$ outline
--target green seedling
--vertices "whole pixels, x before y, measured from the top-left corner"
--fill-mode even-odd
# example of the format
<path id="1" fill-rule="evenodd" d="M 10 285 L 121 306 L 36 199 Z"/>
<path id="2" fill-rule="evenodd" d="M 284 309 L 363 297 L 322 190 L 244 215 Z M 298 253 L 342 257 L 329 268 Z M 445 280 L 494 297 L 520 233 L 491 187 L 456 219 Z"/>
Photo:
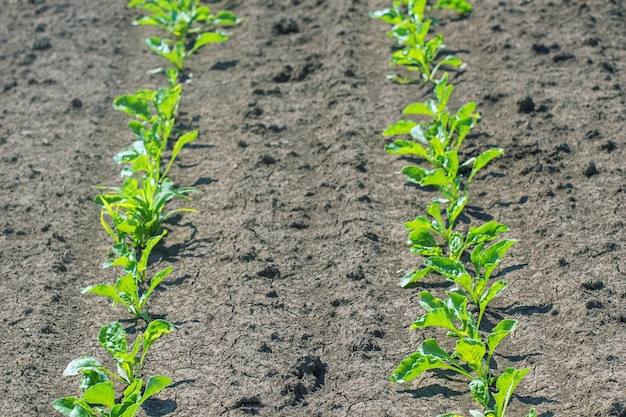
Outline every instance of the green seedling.
<path id="1" fill-rule="evenodd" d="M 101 224 L 117 245 L 125 244 L 128 237 L 136 247 L 143 248 L 151 238 L 161 233 L 162 223 L 175 214 L 186 212 L 198 212 L 189 208 L 180 208 L 164 212 L 165 204 L 175 197 L 191 200 L 187 194 L 199 191 L 192 187 L 183 187 L 175 189 L 172 181 L 168 178 L 162 178 L 158 173 L 149 172 L 145 178 L 139 180 L 133 177 L 127 178 L 122 187 L 96 187 L 107 192 L 97 196 L 95 201 L 101 208 Z M 108 223 L 105 215 L 109 216 L 113 223 L 113 228 Z"/>
<path id="2" fill-rule="evenodd" d="M 469 382 L 469 388 L 473 399 L 487 409 L 485 416 L 503 417 L 514 389 L 529 369 L 516 370 L 510 367 L 501 375 L 496 378 L 490 365 L 494 352 L 502 340 L 517 328 L 517 321 L 508 319 L 501 320 L 485 338 L 479 330 L 482 314 L 477 321 L 467 308 L 469 300 L 462 291 L 456 289 L 447 293 L 449 298 L 444 301 L 437 298 L 427 291 L 420 293 L 420 303 L 427 313 L 420 317 L 411 325 L 411 329 L 419 329 L 431 327 L 438 327 L 446 330 L 448 336 L 456 339 L 454 351 L 449 353 L 439 345 L 435 339 L 429 339 L 423 342 L 419 349 L 402 362 L 390 377 L 391 381 L 402 383 L 413 380 L 429 370 L 441 369 L 453 371 L 467 378 Z M 492 394 L 494 387 L 497 392 Z"/>
<path id="3" fill-rule="evenodd" d="M 396 82 L 404 84 L 414 84 L 435 81 L 435 77 L 441 66 L 461 67 L 462 62 L 459 58 L 453 55 L 446 56 L 437 62 L 440 54 L 445 48 L 443 41 L 443 35 L 439 34 L 429 40 L 427 37 L 433 20 L 425 18 L 424 12 L 426 8 L 427 0 L 394 0 L 392 8 L 371 12 L 370 17 L 381 20 L 393 25 L 391 30 L 386 34 L 396 40 L 402 48 L 394 52 L 391 59 L 391 65 L 403 65 L 407 70 L 420 73 L 420 78 L 403 77 L 396 74 L 391 74 L 387 77 Z M 456 3 L 461 10 L 463 2 L 439 1 L 439 7 L 449 6 L 453 8 Z"/>
<path id="4" fill-rule="evenodd" d="M 412 140 L 400 139 L 388 144 L 385 149 L 391 154 L 416 156 L 430 163 L 434 168 L 430 170 L 417 166 L 407 166 L 402 171 L 408 180 L 421 186 L 436 186 L 446 200 L 455 201 L 461 199 L 478 172 L 482 169 L 493 159 L 505 153 L 501 148 L 492 148 L 475 157 L 463 162 L 459 161 L 459 151 L 464 140 L 480 119 L 480 114 L 475 111 L 476 105 L 473 101 L 465 105 L 455 114 L 451 113 L 448 107 L 448 102 L 454 89 L 448 82 L 447 73 L 437 82 L 433 91 L 434 99 L 412 104 L 405 108 L 404 114 L 426 116 L 432 120 L 419 122 L 404 119 L 390 125 L 383 133 L 385 137 L 404 135 L 410 135 Z M 471 167 L 471 171 L 464 185 L 459 170 Z"/>
<path id="5" fill-rule="evenodd" d="M 164 320 L 155 320 L 148 325 L 144 333 L 138 336 L 128 353 L 126 332 L 120 324 L 116 322 L 108 324 L 100 330 L 98 338 L 101 345 L 112 357 L 115 361 L 117 366 L 117 372 L 113 372 L 106 367 L 96 358 L 89 356 L 83 356 L 72 361 L 64 371 L 63 376 L 83 375 L 79 386 L 83 393 L 80 397 L 66 397 L 58 399 L 52 402 L 52 406 L 62 414 L 71 417 L 134 417 L 141 406 L 148 398 L 160 392 L 172 382 L 171 378 L 163 376 L 154 376 L 149 378 L 144 389 L 144 380 L 139 377 L 146 355 L 153 343 L 165 334 L 169 333 L 175 328 L 172 324 Z M 115 382 L 122 383 L 125 387 L 121 401 L 116 400 Z"/>
<path id="6" fill-rule="evenodd" d="M 128 5 L 129 8 L 140 8 L 152 13 L 152 15 L 136 19 L 133 23 L 136 25 L 146 25 L 158 27 L 170 33 L 178 41 L 185 41 L 189 35 L 201 33 L 218 26 L 232 26 L 237 25 L 243 21 L 230 11 L 219 11 L 216 15 L 212 14 L 210 8 L 206 6 L 201 6 L 199 0 L 131 0 Z"/>
<path id="7" fill-rule="evenodd" d="M 470 410 L 471 417 L 505 417 L 506 410 L 515 389 L 521 380 L 529 370 L 528 368 L 524 369 L 507 368 L 503 374 L 498 377 L 495 383 L 496 393 L 492 395 L 493 401 L 493 408 L 486 407 L 486 411 L 482 412 L 477 410 Z M 531 409 L 525 417 L 537 417 L 536 410 Z M 443 414 L 436 417 L 464 417 L 456 414 Z"/>
<path id="8" fill-rule="evenodd" d="M 137 262 L 135 250 L 129 250 L 125 244 L 121 251 L 118 245 L 118 259 L 106 261 L 103 267 L 114 266 L 120 266 L 124 268 L 125 275 L 118 279 L 115 285 L 99 284 L 84 288 L 81 293 L 91 293 L 103 296 L 111 299 L 113 308 L 119 304 L 123 304 L 132 315 L 149 323 L 149 316 L 146 307 L 148 299 L 157 286 L 174 270 L 170 266 L 156 273 L 152 278 L 148 280 L 146 274 L 148 259 L 153 248 L 165 235 L 166 230 L 160 235 L 149 239 L 141 254 L 141 258 Z"/>
<path id="9" fill-rule="evenodd" d="M 131 0 L 128 5 L 129 8 L 136 7 L 143 9 L 153 14 L 135 20 L 133 24 L 156 26 L 168 32 L 174 39 L 152 37 L 145 39 L 145 43 L 151 51 L 169 61 L 178 72 L 183 71 L 187 59 L 202 47 L 208 44 L 223 42 L 229 38 L 229 34 L 215 29 L 220 26 L 235 26 L 243 21 L 230 11 L 221 11 L 214 15 L 209 7 L 200 5 L 198 0 Z M 188 38 L 194 34 L 195 39 L 189 43 Z M 160 68 L 151 72 L 159 72 L 163 69 Z"/>
<path id="10" fill-rule="evenodd" d="M 159 172 L 159 182 L 166 177 L 174 161 L 184 146 L 198 138 L 198 132 L 194 131 L 183 134 L 175 142 L 168 164 L 161 173 L 162 156 L 167 146 L 168 140 L 173 130 L 182 95 L 182 86 L 178 84 L 170 88 L 161 88 L 157 91 L 147 90 L 141 90 L 132 95 L 123 95 L 116 98 L 113 104 L 114 109 L 130 115 L 135 118 L 129 122 L 129 128 L 137 138 L 130 147 L 119 152 L 113 160 L 124 165 L 122 176 L 130 176 L 138 172 L 146 173 L 151 172 Z"/>

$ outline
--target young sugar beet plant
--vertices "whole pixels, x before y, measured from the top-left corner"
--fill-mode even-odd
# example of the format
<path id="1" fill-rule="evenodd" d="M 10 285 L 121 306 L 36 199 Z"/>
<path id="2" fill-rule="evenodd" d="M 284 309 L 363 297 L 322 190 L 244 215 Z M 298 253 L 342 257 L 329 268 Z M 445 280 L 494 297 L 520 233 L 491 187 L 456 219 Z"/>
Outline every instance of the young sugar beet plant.
<path id="1" fill-rule="evenodd" d="M 222 42 L 228 40 L 230 34 L 217 30 L 217 28 L 237 25 L 243 21 L 230 11 L 220 11 L 216 14 L 212 14 L 210 8 L 199 4 L 199 0 L 131 0 L 128 5 L 129 8 L 140 8 L 152 14 L 135 20 L 134 25 L 144 25 L 155 26 L 167 31 L 173 39 L 155 37 L 145 38 L 145 43 L 151 51 L 169 61 L 175 68 L 177 78 L 179 72 L 183 71 L 187 59 L 202 47 L 208 44 Z M 160 72 L 164 68 L 160 68 L 152 72 Z"/>
<path id="2" fill-rule="evenodd" d="M 430 370 L 441 369 L 453 371 L 468 379 L 471 396 L 484 410 L 470 410 L 472 417 L 504 417 L 513 392 L 528 370 L 509 368 L 497 376 L 492 365 L 493 355 L 500 342 L 518 326 L 516 320 L 504 319 L 486 332 L 481 326 L 488 304 L 506 288 L 507 284 L 501 279 L 489 285 L 490 277 L 515 240 L 505 239 L 496 241 L 501 234 L 510 231 L 506 225 L 492 221 L 477 227 L 469 227 L 466 233 L 459 231 L 457 221 L 469 200 L 469 186 L 479 171 L 493 159 L 505 152 L 499 148 L 493 148 L 463 162 L 458 159 L 463 141 L 480 119 L 475 103 L 470 102 L 454 113 L 449 111 L 448 102 L 454 89 L 445 73 L 439 81 L 434 78 L 440 66 L 445 64 L 455 66 L 461 62 L 454 57 L 446 57 L 438 63 L 434 63 L 442 47 L 442 36 L 425 41 L 432 21 L 424 17 L 426 1 L 397 0 L 392 8 L 372 13 L 372 17 L 384 20 L 395 25 L 390 33 L 404 48 L 394 53 L 392 64 L 402 65 L 421 74 L 421 82 L 434 82 L 433 99 L 409 105 L 403 112 L 408 115 L 418 115 L 428 120 L 420 122 L 404 119 L 392 124 L 383 132 L 384 136 L 409 136 L 411 139 L 397 139 L 385 147 L 390 154 L 415 156 L 431 165 L 428 169 L 415 165 L 405 167 L 402 171 L 408 180 L 423 187 L 435 187 L 442 196 L 433 199 L 427 208 L 426 213 L 405 225 L 409 233 L 408 243 L 412 252 L 425 257 L 424 267 L 406 275 L 399 284 L 405 288 L 416 286 L 420 279 L 431 273 L 436 273 L 459 286 L 448 291 L 446 299 L 439 299 L 428 291 L 420 292 L 420 303 L 426 312 L 412 324 L 411 329 L 442 327 L 455 342 L 453 351 L 448 352 L 434 339 L 425 340 L 417 351 L 404 360 L 389 379 L 399 383 L 410 381 Z M 472 8 L 464 2 L 438 2 L 437 7 L 459 5 L 458 12 L 469 12 Z M 420 81 L 393 76 L 392 80 L 415 84 Z M 438 417 L 461 417 L 454 414 L 446 414 Z M 535 417 L 535 411 L 531 410 L 526 417 Z"/>
<path id="3" fill-rule="evenodd" d="M 166 203 L 176 197 L 190 200 L 187 194 L 199 191 L 192 187 L 174 188 L 174 184 L 167 176 L 173 163 L 184 146 L 198 138 L 198 131 L 193 131 L 180 135 L 174 145 L 168 164 L 163 168 L 163 154 L 173 131 L 182 93 L 181 85 L 177 84 L 168 88 L 161 88 L 157 91 L 141 90 L 132 95 L 122 95 L 114 100 L 114 108 L 135 117 L 129 123 L 129 128 L 136 138 L 130 147 L 119 152 L 114 158 L 116 162 L 123 164 L 122 176 L 127 177 L 121 187 L 97 187 L 107 192 L 96 197 L 96 202 L 101 208 L 101 222 L 103 227 L 113 239 L 117 247 L 124 248 L 128 237 L 139 248 L 144 247 L 150 238 L 158 235 L 165 220 L 173 215 L 183 212 L 196 212 L 192 209 L 182 208 L 165 212 L 164 208 Z M 105 213 L 113 220 L 113 228 L 108 224 L 105 218 Z M 121 250 L 113 248 L 116 254 Z"/>
<path id="4" fill-rule="evenodd" d="M 443 41 L 443 35 L 439 34 L 428 40 L 428 36 L 433 20 L 424 16 L 427 6 L 427 0 L 394 0 L 392 8 L 371 12 L 370 17 L 381 20 L 394 25 L 388 33 L 389 36 L 395 39 L 401 48 L 394 52 L 391 59 L 391 65 L 398 66 L 404 66 L 407 70 L 419 73 L 419 78 L 405 77 L 395 74 L 388 75 L 389 79 L 402 84 L 416 84 L 435 81 L 435 77 L 441 66 L 461 67 L 462 61 L 454 55 L 448 55 L 440 59 L 440 54 L 445 48 Z M 464 0 L 440 0 L 430 8 L 447 8 L 462 13 L 470 13 L 473 7 Z"/>
<path id="5" fill-rule="evenodd" d="M 62 414 L 71 417 L 134 417 L 141 406 L 148 398 L 160 392 L 172 382 L 171 378 L 164 376 L 153 376 L 149 378 L 144 387 L 144 380 L 140 377 L 145 358 L 152 344 L 165 334 L 169 333 L 175 328 L 172 324 L 164 320 L 154 320 L 147 327 L 144 333 L 137 336 L 129 352 L 126 332 L 118 322 L 109 323 L 100 330 L 98 338 L 100 344 L 115 361 L 117 372 L 112 371 L 106 367 L 96 358 L 89 356 L 83 356 L 72 361 L 64 371 L 63 376 L 71 376 L 82 375 L 80 386 L 83 394 L 79 397 L 66 397 L 58 399 L 52 402 L 52 406 Z M 121 384 L 124 388 L 122 398 L 118 400 L 115 383 Z"/>

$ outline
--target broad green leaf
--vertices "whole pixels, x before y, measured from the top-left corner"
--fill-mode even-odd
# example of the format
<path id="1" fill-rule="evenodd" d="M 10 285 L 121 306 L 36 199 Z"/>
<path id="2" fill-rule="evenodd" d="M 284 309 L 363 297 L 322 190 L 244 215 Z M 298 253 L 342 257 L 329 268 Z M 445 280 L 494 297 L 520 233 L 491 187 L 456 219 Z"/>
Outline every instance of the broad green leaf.
<path id="1" fill-rule="evenodd" d="M 463 249 L 462 240 L 462 235 L 459 233 L 454 233 L 450 238 L 448 244 L 450 251 L 450 258 L 454 260 L 459 260 L 462 254 Z"/>
<path id="2" fill-rule="evenodd" d="M 96 359 L 90 356 L 82 356 L 70 362 L 64 371 L 62 376 L 69 376 L 78 375 L 79 372 L 86 370 L 96 371 L 104 369 L 103 365 Z"/>
<path id="3" fill-rule="evenodd" d="M 411 141 L 405 140 L 397 140 L 392 143 L 385 146 L 385 150 L 390 154 L 403 155 L 413 155 L 418 156 L 423 158 L 427 158 L 426 152 L 422 145 L 416 143 Z"/>
<path id="4" fill-rule="evenodd" d="M 239 18 L 233 13 L 229 11 L 219 11 L 213 20 L 213 24 L 218 25 L 236 25 L 242 22 L 244 19 Z"/>
<path id="5" fill-rule="evenodd" d="M 81 403 L 77 403 L 72 411 L 69 416 L 72 417 L 96 417 L 98 416 L 94 413 L 92 411 L 86 404 Z"/>
<path id="6" fill-rule="evenodd" d="M 192 49 L 192 52 L 198 49 L 207 44 L 223 42 L 228 40 L 229 36 L 225 33 L 218 31 L 214 32 L 206 32 L 199 35 L 198 36 Z"/>
<path id="7" fill-rule="evenodd" d="M 123 112 L 140 119 L 146 121 L 148 121 L 151 117 L 149 106 L 149 103 L 145 100 L 137 97 L 133 95 L 123 95 L 118 97 L 114 100 L 113 107 L 115 110 Z"/>
<path id="8" fill-rule="evenodd" d="M 155 395 L 171 384 L 172 380 L 171 378 L 164 376 L 153 376 L 148 380 L 141 402 L 142 403 L 151 396 Z"/>
<path id="9" fill-rule="evenodd" d="M 444 307 L 445 308 L 437 308 L 416 319 L 409 328 L 414 329 L 432 327 L 439 327 L 447 329 L 455 333 L 459 331 L 454 324 L 449 314 L 448 310 Z"/>
<path id="10" fill-rule="evenodd" d="M 83 376 L 80 383 L 80 387 L 83 392 L 87 391 L 91 387 L 95 385 L 109 380 L 109 379 L 104 371 L 97 371 L 84 369 L 80 371 L 83 373 Z"/>
<path id="11" fill-rule="evenodd" d="M 65 397 L 53 401 L 51 404 L 53 408 L 54 408 L 61 413 L 66 416 L 70 416 L 75 406 L 79 399 L 75 397 Z"/>
<path id="12" fill-rule="evenodd" d="M 503 338 L 505 337 L 516 329 L 517 325 L 517 321 L 510 319 L 506 319 L 501 321 L 493 328 L 491 333 L 487 336 L 487 343 L 489 350 L 490 357 Z"/>
<path id="13" fill-rule="evenodd" d="M 480 257 L 481 265 L 485 270 L 484 279 L 489 279 L 493 270 L 497 267 L 504 256 L 510 248 L 517 240 L 503 240 L 496 243 L 492 245 L 483 252 L 481 253 Z"/>
<path id="14" fill-rule="evenodd" d="M 457 341 L 455 352 L 459 358 L 468 364 L 471 369 L 480 374 L 482 373 L 484 358 L 486 351 L 486 346 L 482 341 L 470 338 L 464 338 Z"/>
<path id="15" fill-rule="evenodd" d="M 393 373 L 390 379 L 392 382 L 402 383 L 410 381 L 416 378 L 426 371 L 434 369 L 450 368 L 450 366 L 446 364 L 440 359 L 433 356 L 427 356 L 418 351 L 414 353 L 404 360 L 400 364 Z"/>
<path id="16" fill-rule="evenodd" d="M 432 108 L 426 103 L 419 102 L 411 104 L 404 109 L 403 113 L 406 114 L 427 115 L 431 117 L 431 118 L 435 118 L 436 114 L 432 112 Z"/>
<path id="17" fill-rule="evenodd" d="M 151 322 L 148 326 L 144 334 L 144 352 L 148 351 L 149 347 L 158 339 L 163 335 L 170 333 L 170 332 L 176 328 L 173 324 L 165 320 L 158 319 Z"/>
<path id="18" fill-rule="evenodd" d="M 90 387 L 84 394 L 82 397 L 83 400 L 90 404 L 95 405 L 104 405 L 109 408 L 115 407 L 115 391 L 114 386 L 112 381 L 106 381 Z"/>
<path id="19" fill-rule="evenodd" d="M 423 355 L 434 357 L 454 363 L 454 359 L 444 349 L 440 347 L 436 340 L 431 338 L 424 341 L 421 346 L 419 350 Z"/>
<path id="20" fill-rule="evenodd" d="M 461 59 L 457 57 L 452 55 L 448 55 L 440 61 L 437 65 L 437 67 L 439 67 L 445 65 L 451 66 L 456 68 L 460 67 L 463 63 Z"/>
<path id="21" fill-rule="evenodd" d="M 432 224 L 433 228 L 438 232 L 442 232 L 444 229 L 444 223 L 441 215 L 441 211 L 439 202 L 435 201 L 431 201 L 427 207 L 427 212 L 430 216 L 434 218 L 434 222 Z"/>
<path id="22" fill-rule="evenodd" d="M 102 347 L 114 357 L 116 358 L 123 354 L 126 354 L 127 346 L 126 337 L 126 333 L 120 323 L 116 322 L 113 322 L 101 328 L 98 339 Z"/>
<path id="23" fill-rule="evenodd" d="M 493 397 L 496 403 L 496 417 L 505 417 L 505 412 L 511 397 L 515 389 L 524 376 L 529 372 L 529 368 L 519 370 L 512 368 L 507 368 L 505 372 L 496 379 L 496 388 L 498 391 Z"/>
<path id="24" fill-rule="evenodd" d="M 459 13 L 470 13 L 472 10 L 472 5 L 465 0 L 439 0 L 432 8 L 444 8 L 453 10 Z"/>
<path id="25" fill-rule="evenodd" d="M 502 233 L 509 232 L 510 229 L 504 224 L 493 221 L 490 221 L 478 227 L 470 227 L 465 243 L 465 246 L 467 246 L 481 243 L 491 241 L 498 237 Z"/>
<path id="26" fill-rule="evenodd" d="M 96 284 L 98 285 L 89 286 L 81 290 L 82 295 L 83 294 L 87 293 L 91 293 L 99 295 L 113 299 L 113 301 L 118 302 L 122 302 L 118 295 L 115 287 L 110 285 L 104 284 Z"/>
<path id="27" fill-rule="evenodd" d="M 418 125 L 416 122 L 407 119 L 403 119 L 388 126 L 382 134 L 384 137 L 400 135 L 409 134 L 414 127 Z"/>
<path id="28" fill-rule="evenodd" d="M 398 284 L 399 287 L 404 288 L 410 288 L 416 285 L 419 280 L 427 275 L 431 270 L 430 268 L 424 268 L 419 270 L 410 272 L 411 273 L 406 274 Z"/>
<path id="29" fill-rule="evenodd" d="M 458 154 L 456 150 L 450 150 L 444 153 L 443 162 L 442 166 L 446 169 L 449 180 L 452 181 L 457 177 L 458 167 L 459 167 Z"/>
<path id="30" fill-rule="evenodd" d="M 445 308 L 446 304 L 441 300 L 433 295 L 428 291 L 423 291 L 419 293 L 420 299 L 420 305 L 427 311 L 432 311 L 439 308 Z"/>
<path id="31" fill-rule="evenodd" d="M 136 136 L 141 137 L 141 134 L 144 129 L 145 131 L 145 126 L 140 122 L 137 120 L 135 120 L 134 119 L 129 121 L 128 126 L 129 128 Z"/>
<path id="32" fill-rule="evenodd" d="M 424 123 L 420 123 L 410 130 L 410 134 L 413 139 L 421 143 L 426 146 L 430 146 L 430 142 L 425 131 L 424 130 Z"/>
<path id="33" fill-rule="evenodd" d="M 488 383 L 482 378 L 474 378 L 469 384 L 471 394 L 473 399 L 478 403 L 485 407 L 489 407 L 488 406 L 491 396 L 490 396 Z M 474 416 L 476 414 L 471 414 Z"/>
<path id="34" fill-rule="evenodd" d="M 427 0 L 415 0 L 410 3 L 412 4 L 411 13 L 420 21 L 426 20 L 425 19 L 425 14 L 424 14 L 427 2 Z"/>
<path id="35" fill-rule="evenodd" d="M 439 168 L 432 170 L 426 170 L 417 166 L 407 166 L 402 169 L 402 173 L 406 176 L 409 181 L 423 186 L 427 186 L 431 185 L 436 186 L 446 186 L 448 183 L 448 179 L 445 170 L 441 168 Z"/>
<path id="36" fill-rule="evenodd" d="M 460 196 L 449 205 L 446 210 L 447 211 L 448 221 L 453 226 L 457 218 L 461 213 L 469 200 L 469 196 L 467 192 L 463 192 Z"/>
<path id="37" fill-rule="evenodd" d="M 401 23 L 404 19 L 404 17 L 400 10 L 393 8 L 395 9 L 386 9 L 370 12 L 370 17 L 372 18 L 381 20 L 393 25 Z"/>
<path id="38" fill-rule="evenodd" d="M 471 290 L 472 278 L 466 270 L 462 263 L 443 257 L 430 257 L 425 261 L 425 265 L 431 268 L 443 276 L 447 279 L 457 283 L 465 288 L 468 286 Z"/>
<path id="39" fill-rule="evenodd" d="M 499 148 L 493 148 L 486 151 L 481 154 L 474 160 L 473 167 L 467 182 L 469 184 L 476 174 L 493 159 L 503 154 L 504 154 L 504 150 Z"/>
<path id="40" fill-rule="evenodd" d="M 499 280 L 494 283 L 481 297 L 479 303 L 481 310 L 485 310 L 487 305 L 499 294 L 504 290 L 507 286 L 506 282 Z M 486 278 L 484 281 L 486 282 Z"/>
<path id="41" fill-rule="evenodd" d="M 408 243 L 411 247 L 411 252 L 425 256 L 440 256 L 443 254 L 441 249 L 438 245 L 430 231 L 426 229 L 414 229 L 409 235 Z"/>
<path id="42" fill-rule="evenodd" d="M 154 102 L 155 107 L 161 119 L 169 120 L 176 117 L 176 115 L 181 95 L 182 87 L 180 84 L 170 89 L 164 88 L 160 88 L 155 95 Z"/>

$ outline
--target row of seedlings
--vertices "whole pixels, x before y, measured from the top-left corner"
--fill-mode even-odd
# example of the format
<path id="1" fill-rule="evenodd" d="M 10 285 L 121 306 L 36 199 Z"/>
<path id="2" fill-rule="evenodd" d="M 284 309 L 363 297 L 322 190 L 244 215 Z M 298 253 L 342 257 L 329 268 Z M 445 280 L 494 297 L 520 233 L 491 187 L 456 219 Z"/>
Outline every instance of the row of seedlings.
<path id="1" fill-rule="evenodd" d="M 150 254 L 167 233 L 162 224 L 175 213 L 196 211 L 186 208 L 168 210 L 165 204 L 177 197 L 190 201 L 189 194 L 198 191 L 192 187 L 176 187 L 168 175 L 176 158 L 185 145 L 197 139 L 198 131 L 184 132 L 177 126 L 176 121 L 182 97 L 182 82 L 190 82 L 190 76 L 185 73 L 185 61 L 202 46 L 227 40 L 228 34 L 215 29 L 220 26 L 233 26 L 242 22 L 232 12 L 222 11 L 214 15 L 208 7 L 199 5 L 199 0 L 131 0 L 127 7 L 143 9 L 151 14 L 135 20 L 133 24 L 156 26 L 168 32 L 169 38 L 150 37 L 144 41 L 152 51 L 172 64 L 150 72 L 165 72 L 168 85 L 157 90 L 139 90 L 134 94 L 118 96 L 112 107 L 133 117 L 128 126 L 134 137 L 132 144 L 114 157 L 115 162 L 122 165 L 121 175 L 124 180 L 120 187 L 97 187 L 103 192 L 94 199 L 101 210 L 100 223 L 113 241 L 112 258 L 103 263 L 103 268 L 118 267 L 123 269 L 122 275 L 113 285 L 102 283 L 84 288 L 81 292 L 100 295 L 112 300 L 112 306 L 123 305 L 144 327 L 131 344 L 125 329 L 118 321 L 110 323 L 99 329 L 98 340 L 103 349 L 112 357 L 115 368 L 109 368 L 93 356 L 82 356 L 70 362 L 62 375 L 67 376 L 81 375 L 80 385 L 81 395 L 61 398 L 54 401 L 51 405 L 64 415 L 74 417 L 133 417 L 148 398 L 160 392 L 172 382 L 171 378 L 159 375 L 144 381 L 142 371 L 149 350 L 160 337 L 174 330 L 174 324 L 162 319 L 151 319 L 146 306 L 150 296 L 161 282 L 174 271 L 171 266 L 152 274 L 148 273 Z M 170 152 L 166 152 L 173 138 L 177 138 Z"/>
<path id="2" fill-rule="evenodd" d="M 437 79 L 438 70 L 443 66 L 459 67 L 463 64 L 457 56 L 442 56 L 445 47 L 442 34 L 430 35 L 434 20 L 424 14 L 432 8 L 448 8 L 464 14 L 471 12 L 472 6 L 464 0 L 440 0 L 432 6 L 427 6 L 427 0 L 394 0 L 391 8 L 372 12 L 371 16 L 393 25 L 389 35 L 397 40 L 399 47 L 393 54 L 390 64 L 402 66 L 420 76 L 416 79 L 393 74 L 387 77 L 399 83 L 424 85 L 432 89 L 432 99 L 411 104 L 404 109 L 404 115 L 416 115 L 424 120 L 418 122 L 405 118 L 387 127 L 383 134 L 387 137 L 402 137 L 386 145 L 387 152 L 396 155 L 409 155 L 420 159 L 424 164 L 405 166 L 402 171 L 408 181 L 424 187 L 435 187 L 439 193 L 426 207 L 426 213 L 405 224 L 410 251 L 425 258 L 422 267 L 407 274 L 398 285 L 404 288 L 416 287 L 427 274 L 435 273 L 456 284 L 440 299 L 428 291 L 419 292 L 420 305 L 426 311 L 412 323 L 411 329 L 441 328 L 451 340 L 442 346 L 436 338 L 425 339 L 418 350 L 402 361 L 390 377 L 391 381 L 402 383 L 410 381 L 431 370 L 449 370 L 468 380 L 470 395 L 482 410 L 469 410 L 472 417 L 503 417 L 515 389 L 529 369 L 507 368 L 498 374 L 493 359 L 494 352 L 502 340 L 517 328 L 517 320 L 504 319 L 492 327 L 483 319 L 489 303 L 508 286 L 503 280 L 489 280 L 505 254 L 516 241 L 511 239 L 501 239 L 501 234 L 510 231 L 506 225 L 492 220 L 479 226 L 462 227 L 458 221 L 470 198 L 470 185 L 478 172 L 493 159 L 503 154 L 504 149 L 492 148 L 462 162 L 461 149 L 464 140 L 481 118 L 474 102 L 467 103 L 455 113 L 447 106 L 455 87 L 449 82 L 447 72 Z M 437 417 L 461 417 L 456 414 L 445 414 Z M 526 417 L 535 417 L 535 410 L 530 410 Z"/>

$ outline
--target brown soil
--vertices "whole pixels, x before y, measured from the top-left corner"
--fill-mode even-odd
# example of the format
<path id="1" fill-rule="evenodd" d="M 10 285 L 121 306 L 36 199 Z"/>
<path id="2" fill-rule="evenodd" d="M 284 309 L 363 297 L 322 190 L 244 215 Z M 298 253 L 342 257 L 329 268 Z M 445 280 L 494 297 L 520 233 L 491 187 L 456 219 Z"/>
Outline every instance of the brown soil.
<path id="1" fill-rule="evenodd" d="M 150 355 L 147 373 L 170 375 L 176 382 L 140 411 L 147 416 L 433 416 L 445 412 L 467 413 L 466 383 L 431 374 L 401 387 L 387 381 L 392 369 L 430 335 L 407 328 L 421 312 L 415 291 L 395 287 L 403 271 L 419 266 L 421 259 L 408 253 L 402 224 L 422 212 L 432 194 L 406 184 L 399 171 L 406 161 L 384 153 L 381 130 L 401 117 L 402 107 L 426 97 L 425 88 L 391 85 L 385 80 L 392 41 L 384 35 L 389 26 L 369 18 L 367 12 L 387 6 L 388 0 L 234 0 L 228 6 L 247 19 L 228 43 L 205 48 L 189 61 L 194 83 L 186 87 L 180 123 L 199 129 L 201 140 L 183 152 L 171 176 L 180 185 L 194 185 L 204 192 L 191 203 L 201 213 L 181 216 L 166 226 L 171 232 L 155 257 L 155 268 L 173 265 L 175 272 L 150 304 L 151 314 L 175 322 L 180 329 L 160 340 Z M 626 235 L 624 228 L 626 117 L 626 42 L 624 1 L 474 0 L 475 12 L 461 20 L 451 13 L 438 14 L 447 45 L 468 64 L 464 71 L 454 73 L 453 109 L 474 99 L 484 118 L 465 146 L 467 157 L 494 145 L 508 150 L 475 183 L 465 223 L 494 219 L 508 224 L 518 241 L 500 269 L 510 288 L 492 303 L 491 322 L 505 316 L 519 320 L 519 330 L 499 347 L 498 366 L 531 367 L 511 404 L 509 416 L 522 416 L 533 406 L 540 416 L 626 416 Z M 96 339 L 100 326 L 119 319 L 132 331 L 135 325 L 123 309 L 110 309 L 101 297 L 80 295 L 81 287 L 115 279 L 114 271 L 100 269 L 110 243 L 98 220 L 92 185 L 121 183 L 112 156 L 129 142 L 125 116 L 110 109 L 114 96 L 164 84 L 163 77 L 145 74 L 162 63 L 142 46 L 141 38 L 156 32 L 130 25 L 136 13 L 125 9 L 125 1 L 0 0 L 0 170 L 3 214 L 0 224 L 2 416 L 55 416 L 49 404 L 55 398 L 78 393 L 78 380 L 60 377 L 68 361 L 87 353 L 105 359 Z M 446 287 L 439 277 L 429 277 L 424 285 L 441 294 Z"/>

